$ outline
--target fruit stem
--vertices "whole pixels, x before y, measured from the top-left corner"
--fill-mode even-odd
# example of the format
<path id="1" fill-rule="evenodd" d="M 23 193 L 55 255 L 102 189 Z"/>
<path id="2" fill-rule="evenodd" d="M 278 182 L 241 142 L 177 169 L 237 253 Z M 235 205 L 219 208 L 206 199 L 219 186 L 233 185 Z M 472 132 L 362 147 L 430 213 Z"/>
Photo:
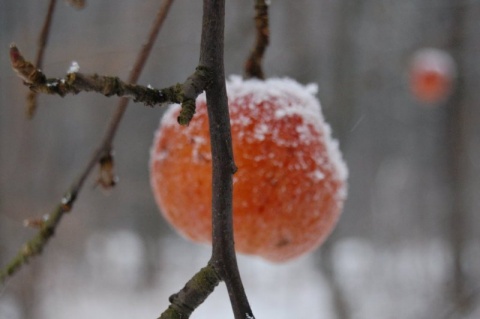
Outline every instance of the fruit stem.
<path id="1" fill-rule="evenodd" d="M 232 203 L 233 193 L 233 174 L 236 170 L 233 155 L 229 113 L 224 70 L 224 30 L 225 0 L 203 0 L 203 15 L 200 58 L 199 65 L 208 69 L 211 76 L 211 81 L 206 89 L 207 107 L 208 111 L 212 158 L 212 256 L 210 262 L 226 285 L 230 297 L 235 319 L 254 318 L 245 293 L 238 269 L 234 247 Z"/>
<path id="2" fill-rule="evenodd" d="M 265 51 L 269 44 L 270 35 L 269 26 L 269 17 L 268 13 L 269 1 L 265 0 L 255 0 L 255 15 L 256 37 L 254 47 L 251 52 L 245 64 L 245 74 L 247 78 L 254 78 L 263 79 L 265 78 L 262 66 L 262 62 Z"/>

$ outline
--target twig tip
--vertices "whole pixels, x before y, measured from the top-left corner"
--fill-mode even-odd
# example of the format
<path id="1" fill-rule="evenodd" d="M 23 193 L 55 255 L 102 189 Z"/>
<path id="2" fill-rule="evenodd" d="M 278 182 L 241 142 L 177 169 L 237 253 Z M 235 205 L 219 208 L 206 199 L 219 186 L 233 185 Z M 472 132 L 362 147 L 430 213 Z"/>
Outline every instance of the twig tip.
<path id="1" fill-rule="evenodd" d="M 14 65 L 21 59 L 23 59 L 23 58 L 18 48 L 15 43 L 11 43 L 10 46 L 10 51 L 9 49 L 11 63 Z"/>

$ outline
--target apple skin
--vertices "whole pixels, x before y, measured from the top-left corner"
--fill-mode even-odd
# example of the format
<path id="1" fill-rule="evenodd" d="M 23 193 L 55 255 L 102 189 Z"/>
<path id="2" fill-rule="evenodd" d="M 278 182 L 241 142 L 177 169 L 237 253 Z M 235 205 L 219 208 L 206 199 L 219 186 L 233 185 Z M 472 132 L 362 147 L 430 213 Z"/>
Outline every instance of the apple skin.
<path id="1" fill-rule="evenodd" d="M 315 96 L 316 86 L 303 86 L 291 79 L 245 80 L 239 77 L 231 77 L 227 83 L 234 157 L 238 170 L 233 179 L 233 209 L 235 248 L 237 252 L 259 256 L 273 262 L 281 262 L 291 260 L 317 248 L 332 231 L 340 215 L 346 195 L 347 169 L 339 150 L 338 143 L 331 138 L 331 130 L 323 118 L 318 100 Z M 166 112 L 155 135 L 150 161 L 151 183 L 155 199 L 164 217 L 184 237 L 199 243 L 211 243 L 211 159 L 205 95 L 200 95 L 196 102 L 196 114 L 187 128 L 175 123 L 180 107 L 174 104 Z"/>

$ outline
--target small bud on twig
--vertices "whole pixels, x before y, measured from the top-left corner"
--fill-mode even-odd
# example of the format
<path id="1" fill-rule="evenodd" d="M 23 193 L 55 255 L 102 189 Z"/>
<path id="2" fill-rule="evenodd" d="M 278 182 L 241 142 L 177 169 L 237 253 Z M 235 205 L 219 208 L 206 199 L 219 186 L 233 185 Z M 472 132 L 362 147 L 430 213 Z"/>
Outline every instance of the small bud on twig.
<path id="1" fill-rule="evenodd" d="M 20 78 L 29 84 L 36 83 L 44 83 L 46 79 L 42 72 L 38 69 L 30 62 L 25 60 L 23 56 L 15 44 L 11 44 L 10 49 L 10 58 L 13 69 L 17 72 Z"/>
<path id="2" fill-rule="evenodd" d="M 99 162 L 100 168 L 98 177 L 96 181 L 95 186 L 100 185 L 104 189 L 109 189 L 114 187 L 118 182 L 118 178 L 114 172 L 114 160 L 112 152 L 108 152 L 100 158 Z"/>

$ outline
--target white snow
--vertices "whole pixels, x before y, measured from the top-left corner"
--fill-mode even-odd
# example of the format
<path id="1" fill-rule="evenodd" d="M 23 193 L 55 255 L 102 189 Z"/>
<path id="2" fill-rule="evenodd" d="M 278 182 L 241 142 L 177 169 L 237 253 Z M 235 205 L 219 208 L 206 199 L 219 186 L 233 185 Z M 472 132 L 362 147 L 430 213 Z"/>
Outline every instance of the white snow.
<path id="1" fill-rule="evenodd" d="M 192 275 L 205 265 L 210 256 L 210 248 L 189 243 L 178 237 L 165 237 L 158 242 L 158 258 L 155 264 L 156 271 L 148 286 L 142 286 L 145 263 L 144 248 L 145 243 L 136 234 L 123 230 L 96 235 L 87 241 L 84 257 L 69 257 L 64 254 L 53 254 L 44 269 L 56 269 L 40 274 L 39 292 L 35 312 L 37 319 L 77 319 L 84 318 L 97 319 L 111 317 L 119 319 L 136 318 L 157 318 L 168 305 L 168 297 L 179 290 Z M 438 318 L 446 308 L 439 292 L 444 290 L 450 265 L 447 245 L 440 239 L 420 243 L 416 241 L 400 243 L 383 247 L 364 239 L 351 237 L 336 242 L 333 247 L 333 259 L 336 278 L 349 303 L 354 319 L 385 318 L 415 319 L 420 318 Z M 319 267 L 318 257 L 310 255 L 285 264 L 271 264 L 256 258 L 239 255 L 238 260 L 244 286 L 256 318 L 297 319 L 311 319 L 313 314 L 319 319 L 335 318 L 330 287 Z M 191 319 L 232 319 L 233 315 L 225 286 L 222 282 L 205 302 L 192 315 Z M 19 319 L 21 314 L 18 301 L 10 295 L 3 294 L 0 299 L 0 319 Z M 465 318 L 478 318 L 479 306 L 471 315 Z"/>
<path id="2" fill-rule="evenodd" d="M 75 61 L 72 61 L 67 71 L 67 73 L 74 73 L 79 72 L 80 68 L 79 64 Z"/>
<path id="3" fill-rule="evenodd" d="M 49 292 L 41 295 L 40 306 L 37 312 L 38 319 L 54 318 L 59 319 L 70 319 L 85 318 L 96 319 L 114 317 L 118 319 L 141 318 L 156 318 L 169 306 L 168 297 L 179 290 L 191 276 L 208 262 L 210 255 L 210 248 L 189 243 L 178 237 L 171 238 L 167 237 L 160 241 L 157 273 L 147 288 L 137 289 L 128 277 L 134 277 L 141 281 L 141 272 L 134 267 L 129 269 L 120 264 L 119 269 L 112 261 L 112 256 L 129 260 L 137 258 L 136 244 L 131 246 L 120 238 L 126 235 L 122 231 L 98 235 L 100 239 L 90 239 L 87 248 L 84 264 L 67 259 L 51 261 L 58 270 L 43 277 L 41 287 Z M 247 295 L 256 318 L 265 318 L 290 319 L 294 314 L 296 319 L 309 319 L 314 312 L 317 319 L 329 319 L 333 317 L 330 301 L 330 293 L 325 289 L 326 283 L 321 273 L 315 271 L 315 261 L 313 255 L 287 264 L 278 265 L 268 263 L 254 257 L 238 256 L 239 265 Z M 221 283 L 207 299 L 192 315 L 191 319 L 233 319 L 232 310 L 225 284 Z M 92 256 L 88 251 L 98 244 L 100 251 Z M 122 271 L 125 277 L 105 273 L 108 267 L 113 274 Z M 92 267 L 91 258 L 95 267 L 90 270 L 85 266 Z M 138 259 L 143 263 L 145 259 Z"/>
<path id="4" fill-rule="evenodd" d="M 5 319 L 20 319 L 24 316 L 22 316 L 22 312 L 20 308 L 21 307 L 20 303 L 15 297 L 10 294 L 5 294 L 0 291 L 0 318 Z"/>
<path id="5" fill-rule="evenodd" d="M 451 77 L 455 77 L 457 72 L 455 62 L 451 56 L 445 51 L 439 49 L 433 48 L 422 48 L 415 53 L 412 60 L 412 67 L 419 70 L 429 70 L 438 72 L 442 74 L 445 74 Z"/>

